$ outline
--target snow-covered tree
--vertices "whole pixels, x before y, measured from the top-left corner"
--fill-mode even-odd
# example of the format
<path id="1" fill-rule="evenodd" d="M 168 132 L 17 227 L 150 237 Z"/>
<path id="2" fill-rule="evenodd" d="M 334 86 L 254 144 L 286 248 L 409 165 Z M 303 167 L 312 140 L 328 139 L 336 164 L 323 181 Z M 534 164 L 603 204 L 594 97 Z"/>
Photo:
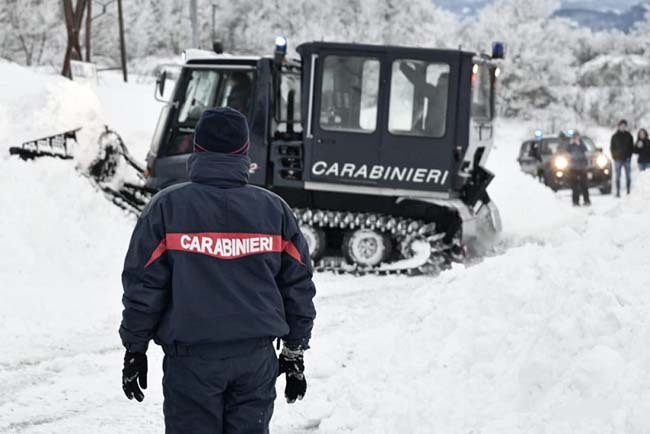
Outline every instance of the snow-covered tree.
<path id="1" fill-rule="evenodd" d="M 470 48 L 480 51 L 488 48 L 491 41 L 504 41 L 508 49 L 507 57 L 504 63 L 504 73 L 500 81 L 500 97 L 502 113 L 508 116 L 531 116 L 536 109 L 547 109 L 560 103 L 561 97 L 554 88 L 572 83 L 575 79 L 572 67 L 574 60 L 570 47 L 571 42 L 567 40 L 571 35 L 571 28 L 566 21 L 549 18 L 560 3 L 554 0 L 499 0 L 481 11 L 475 20 L 467 21 L 462 32 L 464 44 Z"/>
<path id="2" fill-rule="evenodd" d="M 635 56 L 650 56 L 650 17 L 628 34 L 618 31 L 594 32 L 552 14 L 560 5 L 560 0 L 495 0 L 472 17 L 460 17 L 438 7 L 429 0 L 413 0 L 406 2 L 393 0 L 239 0 L 198 0 L 198 23 L 201 48 L 211 49 L 214 39 L 221 40 L 227 52 L 246 54 L 271 54 L 276 35 L 288 36 L 291 51 L 302 42 L 317 40 L 446 48 L 488 51 L 492 41 L 505 41 L 508 49 L 498 90 L 500 112 L 508 116 L 539 117 L 550 112 L 566 118 L 581 118 L 606 123 L 624 114 L 631 119 L 648 116 L 650 105 L 643 96 L 645 82 L 633 68 Z M 25 64 L 51 64 L 58 70 L 65 49 L 66 37 L 60 0 L 6 0 L 0 3 L 0 56 Z M 137 71 L 148 72 L 153 68 L 138 68 L 142 64 L 153 65 L 158 60 L 177 55 L 191 45 L 190 2 L 183 0 L 123 0 L 128 59 Z M 119 66 L 119 43 L 116 0 L 93 0 L 92 57 L 101 66 Z M 619 83 L 628 71 L 629 83 Z M 594 69 L 599 61 L 603 70 Z"/>
<path id="3" fill-rule="evenodd" d="M 0 57 L 18 60 L 19 62 L 29 66 L 42 64 L 52 60 L 50 57 L 51 53 L 61 49 L 65 42 L 65 28 L 62 23 L 62 15 L 61 2 L 57 0 L 4 0 L 0 5 Z"/>

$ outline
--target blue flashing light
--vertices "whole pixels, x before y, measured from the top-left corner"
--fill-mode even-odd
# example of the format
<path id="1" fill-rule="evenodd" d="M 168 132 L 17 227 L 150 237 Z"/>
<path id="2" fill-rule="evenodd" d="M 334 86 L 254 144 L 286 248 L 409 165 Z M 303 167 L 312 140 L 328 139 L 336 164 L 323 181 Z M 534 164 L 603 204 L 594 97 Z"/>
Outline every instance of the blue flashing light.
<path id="1" fill-rule="evenodd" d="M 287 37 L 281 36 L 277 36 L 275 42 L 276 51 L 278 51 L 286 53 L 287 49 L 288 42 L 286 38 Z"/>
<path id="2" fill-rule="evenodd" d="M 543 137 L 543 132 L 541 130 L 537 129 L 534 134 L 535 134 L 535 137 L 539 138 Z"/>
<path id="3" fill-rule="evenodd" d="M 567 130 L 567 134 L 569 137 L 573 137 L 575 135 L 575 131 L 576 130 L 571 129 Z"/>
<path id="4" fill-rule="evenodd" d="M 493 42 L 492 47 L 492 58 L 495 59 L 504 59 L 506 50 L 505 45 L 503 42 Z"/>

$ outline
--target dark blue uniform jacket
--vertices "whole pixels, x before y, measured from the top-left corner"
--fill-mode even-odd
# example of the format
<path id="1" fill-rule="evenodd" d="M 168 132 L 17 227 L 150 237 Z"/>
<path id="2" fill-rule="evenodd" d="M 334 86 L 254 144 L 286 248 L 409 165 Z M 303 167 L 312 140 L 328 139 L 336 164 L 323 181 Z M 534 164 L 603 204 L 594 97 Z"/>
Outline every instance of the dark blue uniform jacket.
<path id="1" fill-rule="evenodd" d="M 124 345 L 130 352 L 144 352 L 152 338 L 162 346 L 215 344 L 262 337 L 282 337 L 288 345 L 308 347 L 315 311 L 312 300 L 315 294 L 308 248 L 291 210 L 280 197 L 264 189 L 247 185 L 250 160 L 245 156 L 227 155 L 207 152 L 193 154 L 187 163 L 190 182 L 170 187 L 158 193 L 151 201 L 141 215 L 134 230 L 125 262 L 122 278 L 124 290 L 123 300 L 124 308 L 120 334 Z"/>

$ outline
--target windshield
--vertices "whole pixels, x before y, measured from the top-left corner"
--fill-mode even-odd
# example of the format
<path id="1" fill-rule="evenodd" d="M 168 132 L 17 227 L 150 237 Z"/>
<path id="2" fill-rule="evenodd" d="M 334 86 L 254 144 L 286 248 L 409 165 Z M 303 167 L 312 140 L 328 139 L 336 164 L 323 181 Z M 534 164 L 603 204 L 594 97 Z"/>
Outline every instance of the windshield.
<path id="1" fill-rule="evenodd" d="M 543 143 L 542 148 L 542 152 L 550 154 L 553 154 L 557 152 L 560 145 L 561 144 L 559 139 L 552 139 L 550 140 L 544 140 Z"/>
<path id="2" fill-rule="evenodd" d="M 183 124 L 189 124 L 194 125 L 207 108 L 228 106 L 240 111 L 247 116 L 249 115 L 254 77 L 253 71 L 209 70 L 202 69 L 192 71 L 189 76 L 178 114 L 178 123 Z"/>
<path id="3" fill-rule="evenodd" d="M 586 137 L 583 136 L 582 139 L 583 142 L 589 151 L 594 152 L 592 151 L 596 151 L 596 147 L 594 143 L 590 138 Z"/>
<path id="4" fill-rule="evenodd" d="M 559 151 L 563 151 L 566 152 L 570 142 L 568 138 L 564 140 L 556 139 L 550 139 L 544 140 L 543 145 L 543 150 L 545 153 L 554 154 Z M 581 139 L 584 144 L 589 152 L 596 152 L 596 147 L 593 141 L 588 137 L 582 135 Z"/>
<path id="5" fill-rule="evenodd" d="M 176 118 L 176 122 L 171 129 L 171 136 L 164 152 L 165 156 L 184 154 L 192 151 L 194 127 L 205 110 L 212 107 L 223 107 L 228 106 L 238 110 L 248 117 L 250 117 L 255 76 L 253 71 L 208 69 L 185 70 L 187 72 L 181 83 L 178 100 L 179 106 Z"/>

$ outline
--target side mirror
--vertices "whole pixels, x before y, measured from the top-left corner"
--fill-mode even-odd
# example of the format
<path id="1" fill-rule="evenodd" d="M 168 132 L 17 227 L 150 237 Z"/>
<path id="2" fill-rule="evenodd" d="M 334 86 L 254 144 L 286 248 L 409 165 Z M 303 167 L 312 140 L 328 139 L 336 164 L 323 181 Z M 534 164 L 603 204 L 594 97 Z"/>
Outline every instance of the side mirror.
<path id="1" fill-rule="evenodd" d="M 602 153 L 603 153 L 603 148 L 601 147 L 597 147 L 596 150 L 597 152 Z"/>
<path id="2" fill-rule="evenodd" d="M 160 97 L 164 97 L 165 82 L 166 84 L 167 74 L 167 70 L 163 70 L 156 80 L 156 84 Z"/>

